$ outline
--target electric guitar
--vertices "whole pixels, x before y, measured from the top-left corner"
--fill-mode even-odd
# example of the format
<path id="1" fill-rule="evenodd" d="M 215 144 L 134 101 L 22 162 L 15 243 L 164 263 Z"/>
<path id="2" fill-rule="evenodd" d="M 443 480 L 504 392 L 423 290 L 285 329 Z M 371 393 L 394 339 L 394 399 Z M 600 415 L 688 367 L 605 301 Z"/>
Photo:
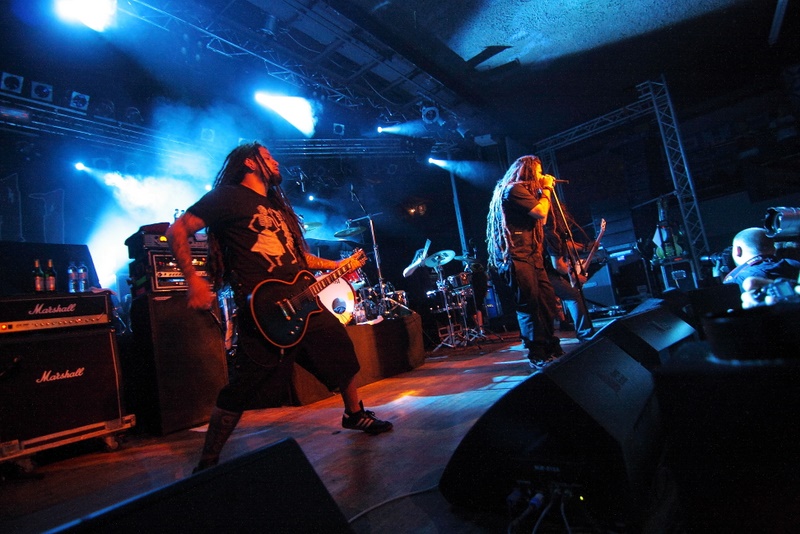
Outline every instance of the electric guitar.
<path id="1" fill-rule="evenodd" d="M 281 280 L 267 279 L 259 283 L 248 298 L 251 313 L 260 332 L 269 342 L 281 348 L 289 348 L 298 344 L 305 334 L 310 317 L 323 311 L 317 295 L 324 289 L 346 274 L 361 267 L 366 264 L 367 258 L 363 250 L 357 248 L 353 254 L 339 267 L 318 280 L 314 276 L 310 271 L 304 270 L 300 271 L 291 282 Z"/>
<path id="2" fill-rule="evenodd" d="M 599 232 L 586 258 L 576 260 L 574 271 L 571 267 L 563 258 L 558 258 L 557 263 L 557 270 L 562 274 L 566 274 L 570 277 L 570 282 L 573 287 L 577 285 L 578 279 L 583 283 L 588 277 L 588 269 L 597 250 L 605 232 L 607 224 L 605 219 L 601 219 Z"/>

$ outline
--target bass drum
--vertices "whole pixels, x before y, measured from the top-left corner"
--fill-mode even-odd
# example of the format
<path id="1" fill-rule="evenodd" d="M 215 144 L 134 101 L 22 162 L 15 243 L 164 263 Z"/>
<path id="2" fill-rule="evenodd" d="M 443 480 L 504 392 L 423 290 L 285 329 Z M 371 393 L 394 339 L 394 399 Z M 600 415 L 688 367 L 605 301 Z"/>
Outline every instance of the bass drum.
<path id="1" fill-rule="evenodd" d="M 332 312 L 340 321 L 343 325 L 347 325 L 352 320 L 355 307 L 355 292 L 349 283 L 342 278 L 340 278 L 318 293 L 318 297 L 323 306 Z"/>

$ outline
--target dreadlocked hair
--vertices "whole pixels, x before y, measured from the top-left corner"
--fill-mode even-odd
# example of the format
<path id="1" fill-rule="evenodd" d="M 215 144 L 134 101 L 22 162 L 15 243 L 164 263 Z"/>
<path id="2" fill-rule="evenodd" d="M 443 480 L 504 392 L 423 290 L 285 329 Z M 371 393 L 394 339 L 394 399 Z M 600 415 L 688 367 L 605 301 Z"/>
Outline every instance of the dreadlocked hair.
<path id="1" fill-rule="evenodd" d="M 257 142 L 252 142 L 240 145 L 231 151 L 226 158 L 214 181 L 213 189 L 224 185 L 235 185 L 242 182 L 246 174 L 250 171 L 245 164 L 245 160 L 252 159 L 258 163 L 263 172 L 267 168 L 259 151 L 261 144 Z M 301 228 L 301 223 L 284 192 L 278 184 L 270 184 L 266 193 L 272 196 L 282 214 L 292 234 L 298 256 L 302 258 L 309 249 Z M 214 231 L 209 227 L 208 232 L 208 268 L 216 290 L 220 290 L 228 280 L 228 273 L 225 269 L 224 252 Z"/>
<path id="2" fill-rule="evenodd" d="M 497 183 L 494 189 L 487 217 L 487 232 L 486 239 L 488 255 L 488 267 L 503 271 L 509 262 L 510 233 L 506 225 L 505 215 L 503 209 L 503 199 L 505 190 L 512 184 L 520 182 L 528 185 L 533 190 L 541 186 L 534 173 L 534 165 L 542 163 L 538 157 L 531 155 L 519 157 L 511 166 Z"/>

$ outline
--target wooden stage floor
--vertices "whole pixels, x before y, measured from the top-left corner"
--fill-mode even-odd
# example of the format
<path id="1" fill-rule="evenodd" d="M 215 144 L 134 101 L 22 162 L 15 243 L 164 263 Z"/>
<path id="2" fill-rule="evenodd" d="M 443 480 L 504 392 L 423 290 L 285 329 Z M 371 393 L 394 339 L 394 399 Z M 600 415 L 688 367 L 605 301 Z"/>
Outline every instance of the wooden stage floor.
<path id="1" fill-rule="evenodd" d="M 340 428 L 342 407 L 339 395 L 305 406 L 247 411 L 223 452 L 222 462 L 246 455 L 285 438 L 294 438 L 355 532 L 481 532 L 505 530 L 504 520 L 452 513 L 450 505 L 437 489 L 441 475 L 457 446 L 476 420 L 503 395 L 531 375 L 531 371 L 515 331 L 492 336 L 479 345 L 427 352 L 425 363 L 414 370 L 367 385 L 360 390 L 366 406 L 395 424 L 394 431 L 376 437 Z M 33 470 L 23 471 L 1 463 L 3 479 L 0 483 L 0 532 L 43 532 L 131 498 L 189 477 L 204 439 L 203 427 L 156 437 L 129 430 L 121 436 L 119 450 L 105 451 L 99 439 L 52 449 L 34 457 Z M 567 352 L 579 346 L 565 336 Z"/>

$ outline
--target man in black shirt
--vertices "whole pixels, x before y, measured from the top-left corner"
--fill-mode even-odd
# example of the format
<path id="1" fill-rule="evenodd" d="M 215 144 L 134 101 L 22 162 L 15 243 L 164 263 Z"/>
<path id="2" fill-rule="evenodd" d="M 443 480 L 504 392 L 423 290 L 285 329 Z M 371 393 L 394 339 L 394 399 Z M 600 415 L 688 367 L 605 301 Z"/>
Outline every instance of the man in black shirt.
<path id="1" fill-rule="evenodd" d="M 210 308 L 215 297 L 207 281 L 198 275 L 193 265 L 188 237 L 203 228 L 208 228 L 209 244 L 209 264 L 214 281 L 214 290 L 230 283 L 238 309 L 237 371 L 219 394 L 211 415 L 204 447 L 196 471 L 215 465 L 223 447 L 248 405 L 266 388 L 280 388 L 291 378 L 293 361 L 303 366 L 331 390 L 340 390 L 344 404 L 343 427 L 375 434 L 392 430 L 392 423 L 377 419 L 374 413 L 363 408 L 353 379 L 360 368 L 353 345 L 339 320 L 328 309 L 315 307 L 302 322 L 302 333 L 291 332 L 293 338 L 286 340 L 269 329 L 273 326 L 283 327 L 288 317 L 280 315 L 262 318 L 251 312 L 251 296 L 255 299 L 254 290 L 268 289 L 293 295 L 292 290 L 301 291 L 308 283 L 303 271 L 337 269 L 351 260 L 332 261 L 312 255 L 304 238 L 299 219 L 282 191 L 279 165 L 266 148 L 257 143 L 240 145 L 228 155 L 211 191 L 192 206 L 169 228 L 167 235 L 177 262 L 187 279 L 189 307 L 201 310 Z M 288 297 L 282 309 L 287 316 L 295 312 Z M 267 304 L 276 304 L 276 297 L 264 299 Z"/>

